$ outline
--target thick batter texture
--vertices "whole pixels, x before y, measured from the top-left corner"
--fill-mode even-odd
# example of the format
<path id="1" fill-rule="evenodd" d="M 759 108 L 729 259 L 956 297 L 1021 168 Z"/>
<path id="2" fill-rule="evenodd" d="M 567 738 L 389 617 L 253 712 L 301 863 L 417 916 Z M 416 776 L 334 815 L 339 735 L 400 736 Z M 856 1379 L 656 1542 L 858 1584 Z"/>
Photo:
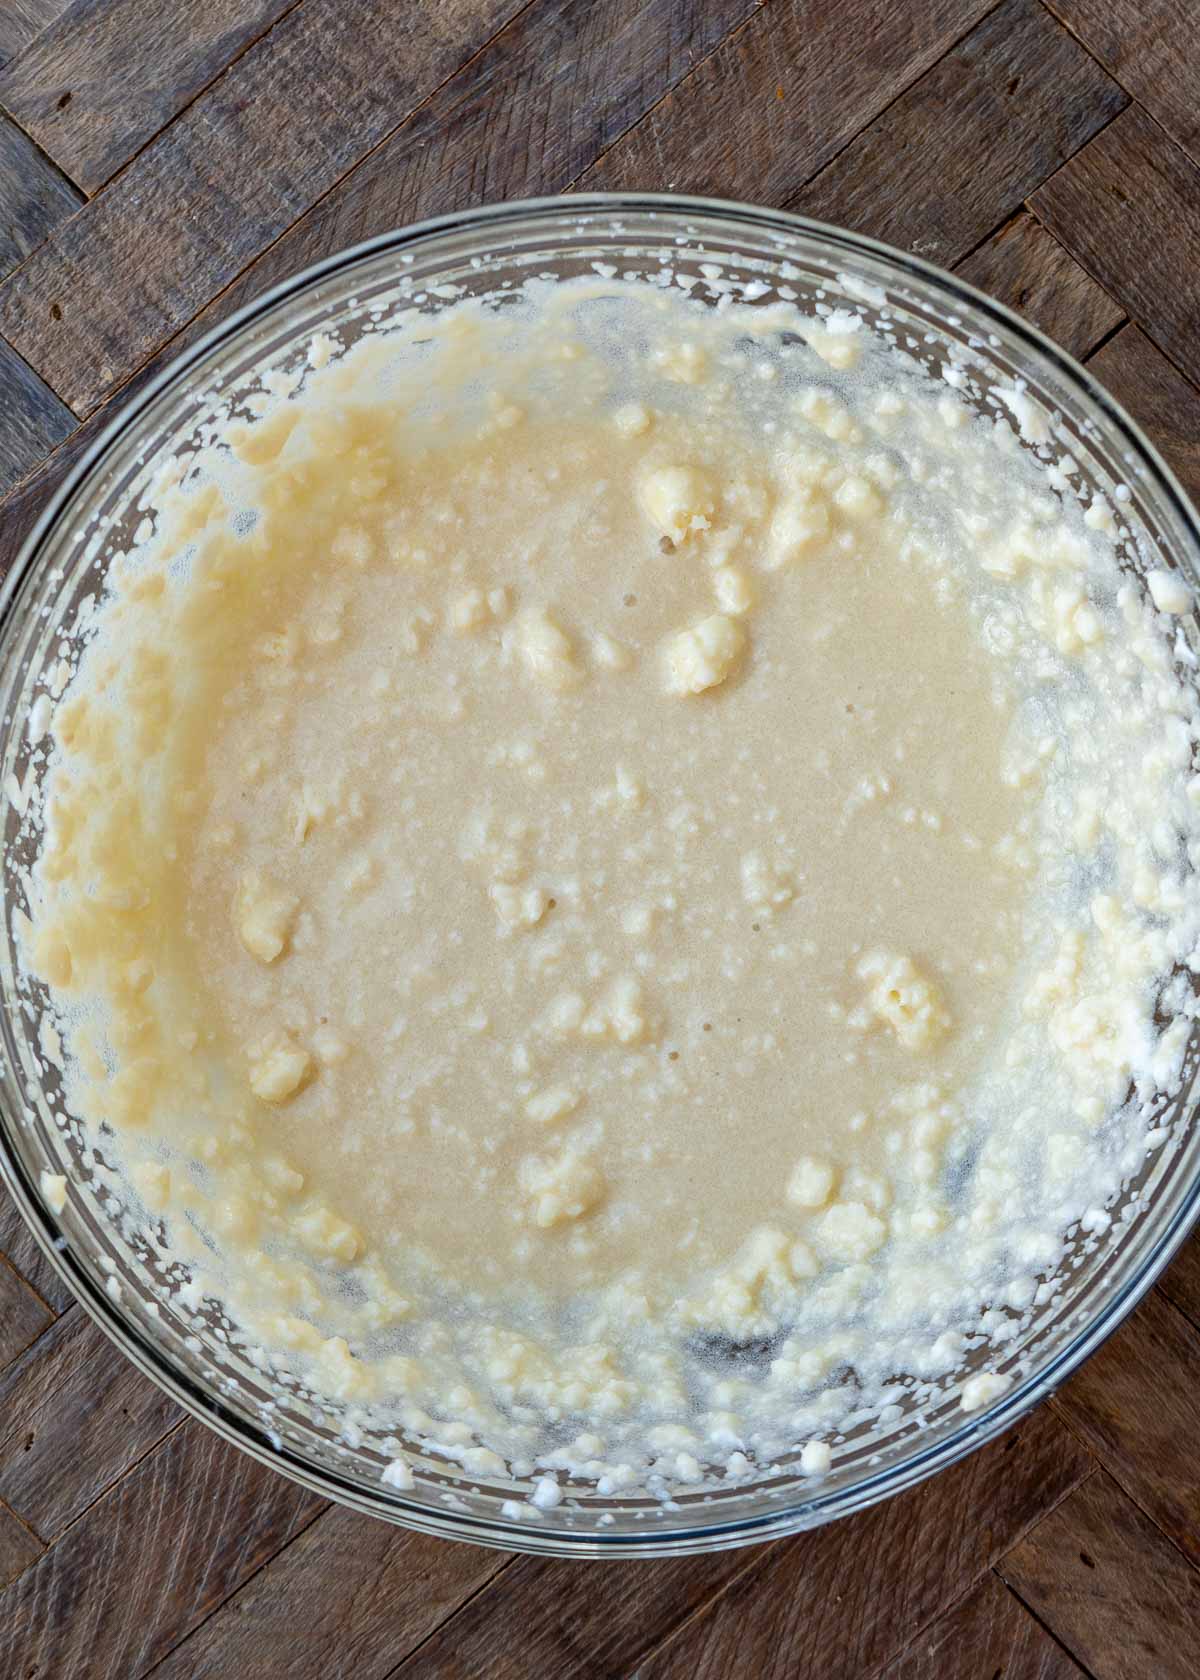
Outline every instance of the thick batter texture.
<path id="1" fill-rule="evenodd" d="M 463 304 L 362 346 L 224 435 L 211 463 L 164 496 L 156 535 L 111 572 L 112 594 L 52 716 L 56 753 L 31 962 L 70 1008 L 73 1100 L 122 1139 L 133 1184 L 270 1358 L 299 1365 L 322 1392 L 399 1416 L 477 1473 L 560 1463 L 613 1489 L 652 1474 L 674 1481 L 836 1427 L 852 1368 L 861 1387 L 950 1371 L 981 1311 L 1030 1306 L 1071 1223 L 1116 1190 L 1145 1101 L 1176 1074 L 1190 1008 L 1170 974 L 1194 949 L 1194 694 L 1170 641 L 1191 597 L 1174 573 L 1154 573 L 1148 598 L 1117 570 L 1114 510 L 1057 498 L 1005 426 L 978 420 L 843 314 L 826 321 L 702 306 L 638 285 L 554 287 L 504 316 Z M 970 1407 L 1002 1390 L 1000 1376 L 963 1391 Z"/>

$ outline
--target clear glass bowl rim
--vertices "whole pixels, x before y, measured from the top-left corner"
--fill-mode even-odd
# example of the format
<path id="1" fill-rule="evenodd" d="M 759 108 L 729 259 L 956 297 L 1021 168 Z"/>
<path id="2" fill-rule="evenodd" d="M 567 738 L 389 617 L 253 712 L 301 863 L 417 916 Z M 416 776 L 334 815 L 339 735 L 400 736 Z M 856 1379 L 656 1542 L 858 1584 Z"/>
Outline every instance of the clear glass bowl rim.
<path id="1" fill-rule="evenodd" d="M 1200 1218 L 1200 1172 L 1196 1173 L 1142 1266 L 1099 1314 L 1082 1326 L 1047 1363 L 978 1415 L 968 1417 L 940 1441 L 833 1493 L 774 1503 L 761 1514 L 673 1531 L 665 1526 L 606 1538 L 602 1531 L 538 1528 L 466 1512 L 437 1512 L 382 1490 L 378 1496 L 269 1438 L 175 1366 L 131 1323 L 67 1248 L 56 1247 L 57 1223 L 8 1138 L 19 1122 L 0 1102 L 0 1172 L 39 1248 L 88 1314 L 131 1362 L 184 1409 L 234 1446 L 324 1498 L 427 1534 L 521 1552 L 582 1558 L 659 1557 L 730 1548 L 793 1534 L 863 1509 L 919 1483 L 1005 1432 L 1052 1392 L 1107 1339 L 1149 1290 Z M 187 347 L 126 403 L 75 463 L 27 536 L 0 588 L 0 642 L 9 635 L 44 542 L 80 487 L 154 402 L 220 346 L 323 279 L 379 254 L 471 228 L 503 231 L 505 224 L 544 220 L 551 229 L 599 213 L 676 217 L 804 236 L 846 256 L 865 255 L 927 286 L 986 321 L 993 320 L 1095 409 L 1139 459 L 1200 553 L 1200 519 L 1171 469 L 1144 432 L 1083 365 L 1013 311 L 940 267 L 869 237 L 805 217 L 737 201 L 649 192 L 575 194 L 514 200 L 424 219 L 356 244 L 317 262 L 256 297 Z"/>

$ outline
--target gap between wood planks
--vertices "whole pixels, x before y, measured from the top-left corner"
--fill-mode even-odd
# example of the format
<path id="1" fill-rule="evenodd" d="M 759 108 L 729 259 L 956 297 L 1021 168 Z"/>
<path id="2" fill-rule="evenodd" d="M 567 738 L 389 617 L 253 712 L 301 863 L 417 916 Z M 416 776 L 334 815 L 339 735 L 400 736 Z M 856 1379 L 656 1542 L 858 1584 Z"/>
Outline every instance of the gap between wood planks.
<path id="1" fill-rule="evenodd" d="M 327 1502 L 306 1521 L 299 1526 L 282 1547 L 261 1561 L 246 1577 L 229 1596 L 214 1606 L 179 1640 L 166 1651 L 153 1664 L 131 1680 L 152 1680 L 152 1676 L 167 1662 L 174 1658 L 217 1615 L 226 1608 L 263 1572 L 288 1551 L 291 1546 L 332 1512 L 335 1506 Z M 225 1442 L 227 1451 L 240 1451 Z M 514 1559 L 509 1559 L 501 1568 L 507 1568 Z M 477 1590 L 483 1590 L 490 1582 Z"/>
<path id="2" fill-rule="evenodd" d="M 1194 54 L 1195 20 L 1190 7 L 1178 0 L 1042 0 L 1053 16 L 1102 66 L 1106 56 L 1115 61 L 1112 73 L 1171 136 L 1192 161 L 1200 165 L 1200 78 Z"/>
<path id="3" fill-rule="evenodd" d="M 929 1630 L 939 1624 L 976 1591 L 981 1582 L 996 1571 L 997 1558 L 970 1578 L 949 1604 L 940 1607 L 914 1630 L 902 1646 L 863 1673 L 860 1680 L 874 1680 L 907 1654 Z M 760 1547 L 748 1566 L 719 1587 L 680 1625 L 650 1647 L 639 1657 L 639 1667 L 649 1663 L 661 1652 L 696 1626 L 737 1581 L 742 1580 L 750 1570 L 766 1566 L 771 1548 Z M 1095 1454 L 1084 1443 L 1080 1443 L 1093 1462 L 1083 1476 L 1063 1489 L 1060 1494 L 1012 1537 L 1001 1557 L 1018 1545 L 1097 1472 Z"/>
<path id="4" fill-rule="evenodd" d="M 1132 115 L 1152 125 L 1168 156 L 1176 152 L 1200 179 L 1200 168 L 1152 113 L 1134 99 L 1123 110 L 1117 113 L 1092 136 L 1087 145 L 1065 160 L 1043 180 L 1025 201 L 1025 207 L 1069 253 L 1073 259 L 1096 283 L 1107 289 L 1105 280 L 1095 271 L 1086 251 L 1081 251 L 1075 244 L 1068 245 L 1052 224 L 1043 220 L 1036 206 L 1036 198 L 1062 176 L 1070 172 L 1093 144 L 1107 134 L 1114 124 Z M 1175 349 L 1172 335 L 1158 333 L 1139 315 L 1129 316 L 1188 384 L 1195 384 L 1195 371 L 1187 368 L 1180 360 Z M 1096 346 L 1088 357 L 1100 348 Z"/>
<path id="5" fill-rule="evenodd" d="M 1052 1394 L 1043 1402 L 1080 1447 L 1094 1459 L 1094 1467 L 1084 1481 L 1101 1469 L 1108 1474 L 1126 1498 L 1191 1570 L 1200 1573 L 1196 1563 L 1181 1547 L 1140 1495 L 1131 1489 L 1116 1456 L 1101 1458 L 1095 1446 L 1066 1410 L 1058 1404 L 1057 1395 Z M 1031 1533 L 1044 1519 L 1039 1518 L 1025 1533 Z M 1062 1502 L 1061 1498 L 1043 1515 L 1047 1516 Z M 1179 1312 L 1172 1302 L 1166 1301 L 1172 1311 Z M 1072 1489 L 1063 1498 L 1069 1497 L 1076 1490 Z M 1021 1535 L 1015 1545 L 1027 1536 Z"/>
<path id="6" fill-rule="evenodd" d="M 44 1549 L 48 1543 L 33 1529 L 31 1525 L 2 1498 L 0 1498 L 0 1511 L 10 1517 L 36 1542 L 39 1547 Z"/>
<path id="7" fill-rule="evenodd" d="M 0 102 L 0 119 L 6 120 L 19 132 L 55 173 L 78 194 L 84 191 L 47 149 L 7 107 Z M 85 193 L 81 203 L 73 213 L 78 213 L 78 209 L 89 201 Z"/>
<path id="8" fill-rule="evenodd" d="M 1023 1612 L 1029 1616 L 1052 1642 L 1080 1671 L 1086 1680 L 1101 1680 L 1081 1660 L 1077 1654 L 1069 1648 L 1042 1617 L 1000 1573 L 997 1565 L 993 1565 L 990 1573 L 1002 1588 L 1020 1605 Z"/>
<path id="9" fill-rule="evenodd" d="M 1081 360 L 1085 366 L 1097 355 L 1125 328 L 1131 324 L 1131 318 L 1123 314 L 1121 319 L 1104 333 L 1089 349 L 1086 354 Z M 1044 225 L 1039 222 L 1039 226 Z"/>
<path id="10" fill-rule="evenodd" d="M 86 198 L 89 202 L 126 168 L 168 127 L 188 110 L 200 97 L 253 47 L 302 4 L 304 0 L 290 0 L 277 15 L 245 40 L 214 72 L 208 79 L 194 89 L 164 121 L 137 143 L 120 165 L 101 181 L 90 187 L 74 178 L 69 171 L 42 142 L 38 140 L 0 96 L 0 109 Z M 1 73 L 6 77 L 42 40 L 60 22 L 61 14 L 4 64 Z"/>
<path id="11" fill-rule="evenodd" d="M 563 188 L 563 192 L 571 192 L 588 172 L 601 166 L 607 157 L 633 130 L 652 117 L 667 99 L 673 96 L 709 60 L 736 40 L 757 18 L 771 0 L 759 0 L 753 12 L 706 54 L 695 63 L 679 84 L 664 90 L 644 112 L 619 135 L 602 148 L 595 158 Z M 905 96 L 927 70 L 919 69 L 914 72 L 913 80 L 900 87 L 884 105 L 849 135 L 821 165 L 800 185 L 808 185 L 821 171 L 835 161 L 864 132 L 882 117 Z M 994 0 L 982 11 L 946 45 L 939 59 L 954 51 L 980 24 L 1003 4 L 1005 0 Z"/>

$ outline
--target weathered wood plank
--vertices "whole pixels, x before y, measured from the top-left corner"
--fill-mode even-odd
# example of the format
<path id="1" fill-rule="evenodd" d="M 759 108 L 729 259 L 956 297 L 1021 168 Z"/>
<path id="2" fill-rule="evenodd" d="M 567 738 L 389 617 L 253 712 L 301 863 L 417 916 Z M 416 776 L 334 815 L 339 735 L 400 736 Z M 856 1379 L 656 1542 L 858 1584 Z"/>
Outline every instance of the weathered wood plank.
<path id="1" fill-rule="evenodd" d="M 1200 1667 L 1200 1576 L 1105 1473 L 1092 1476 L 998 1563 L 998 1572 L 1063 1643 L 1101 1680 L 1193 1680 Z"/>
<path id="2" fill-rule="evenodd" d="M 879 1680 L 991 1680 L 1081 1680 L 1083 1672 L 1008 1590 L 990 1573 L 976 1590 L 918 1636 L 905 1652 L 884 1670 Z"/>
<path id="3" fill-rule="evenodd" d="M 297 0 L 209 0 L 201 7 L 189 0 L 160 0 L 150 8 L 141 0 L 75 0 L 0 77 L 0 103 L 89 197 L 149 141 L 251 42 L 264 33 Z"/>
<path id="4" fill-rule="evenodd" d="M 5 342 L 0 338 L 0 390 L 3 394 L 3 416 L 0 422 L 0 495 L 12 487 L 74 428 L 75 418 L 62 402 Z"/>
<path id="5" fill-rule="evenodd" d="M 666 85 L 684 76 L 694 59 L 712 47 L 762 0 L 671 0 L 648 5 L 612 4 L 536 5 L 514 21 L 482 79 L 503 104 L 482 134 L 484 149 L 454 144 L 462 123 L 425 122 L 423 132 L 435 136 L 443 168 L 448 151 L 463 179 L 476 182 L 479 197 L 513 197 L 531 189 L 519 183 L 489 181 L 498 166 L 530 179 L 563 178 L 563 160 L 576 154 L 578 168 L 647 109 Z M 19 83 L 32 53 L 6 78 L 0 78 L 0 101 L 85 185 L 61 145 L 30 120 L 29 103 L 5 95 L 10 80 Z M 237 19 L 242 9 L 237 0 L 223 0 L 221 9 Z M 452 200 L 432 199 L 436 208 L 458 207 L 464 200 L 457 194 Z M 460 117 L 457 103 L 441 102 L 441 115 Z M 420 159 L 426 178 L 439 167 L 437 159 Z M 174 0 L 172 9 L 193 16 L 187 0 Z M 104 96 L 122 110 L 109 81 Z M 141 0 L 117 0 L 122 8 L 138 9 Z M 45 98 L 52 98 L 56 85 L 48 81 Z M 151 76 L 157 68 L 151 55 L 146 60 Z M 503 66 L 503 82 L 494 72 Z M 278 11 L 282 0 L 269 0 Z"/>
<path id="6" fill-rule="evenodd" d="M 792 199 L 788 207 L 859 230 L 942 264 L 952 264 L 1022 204 L 1024 198 L 1124 108 L 1129 97 L 1049 15 L 1037 0 L 1006 0 Z"/>
<path id="7" fill-rule="evenodd" d="M 518 0 L 449 0 L 433 9 L 412 0 L 360 0 L 349 29 L 343 0 L 304 0 L 224 73 L 122 172 L 109 188 L 87 204 L 0 287 L 0 330 L 74 411 L 91 410 L 406 116 L 505 20 Z"/>
<path id="8" fill-rule="evenodd" d="M 253 1675 L 256 1680 L 323 1680 L 331 1674 L 353 1675 L 355 1680 L 381 1680 L 443 1621 L 506 1566 L 508 1554 L 433 1540 L 342 1509 L 331 1509 L 275 1559 L 159 1667 L 154 1680 L 226 1680 L 229 1676 Z"/>
<path id="9" fill-rule="evenodd" d="M 138 1372 L 79 1308 L 58 1319 L 26 1354 L 0 1376 L 0 1497 L 45 1540 L 57 1534 L 169 1431 L 183 1416 L 176 1404 Z"/>
<path id="10" fill-rule="evenodd" d="M 28 1528 L 6 1507 L 0 1505 L 0 1588 L 7 1586 L 13 1581 L 40 1556 L 44 1548 Z"/>
<path id="11" fill-rule="evenodd" d="M 747 1626 L 755 1627 L 753 1671 L 768 1680 L 785 1675 L 845 1676 L 863 1680 L 982 1575 L 991 1561 L 1086 1474 L 1091 1460 L 1043 1410 L 1006 1438 L 910 1493 L 865 1514 L 722 1564 L 721 1556 L 662 1564 L 614 1564 L 600 1572 L 522 1560 L 440 1631 L 399 1674 L 469 1674 L 476 1680 L 501 1680 L 513 1651 L 520 1650 L 530 1672 L 567 1677 L 630 1674 L 642 1653 L 658 1647 L 637 1671 L 646 1680 L 707 1680 L 744 1672 Z M 685 1621 L 707 1586 L 719 1594 L 701 1613 Z"/>
<path id="12" fill-rule="evenodd" d="M 83 201 L 81 195 L 16 124 L 0 111 L 0 278 L 8 274 L 68 219 Z"/>
<path id="13" fill-rule="evenodd" d="M 1001 301 L 1042 330 L 1070 353 L 1082 359 L 1125 318 L 1120 307 L 1093 281 L 1034 218 L 1022 211 L 958 265 L 956 271 L 963 279 Z"/>
<path id="14" fill-rule="evenodd" d="M 0 578 L 7 573 L 37 519 L 77 459 L 113 417 L 120 398 L 79 425 L 0 502 Z M 43 1258 L 6 1194 L 0 1191 L 0 1247 L 35 1284 L 46 1299 L 61 1309 L 71 1297 Z M 57 1300 L 46 1294 L 41 1283 L 57 1291 Z M 30 1267 L 39 1273 L 36 1281 Z"/>
<path id="15" fill-rule="evenodd" d="M 70 1292 L 44 1257 L 4 1187 L 0 1184 L 0 1253 L 55 1313 L 62 1312 L 72 1299 Z M 7 570 L 5 513 L 8 503 L 3 501 L 0 505 L 0 576 Z"/>
<path id="16" fill-rule="evenodd" d="M 1191 0 L 1045 0 L 1048 5 L 1116 79 L 1200 163 L 1200 66 L 1196 51 L 1197 14 Z"/>
<path id="17" fill-rule="evenodd" d="M 95 1680 L 137 1680 L 326 1508 L 319 1498 L 233 1449 L 192 1419 L 139 1465 L 0 1596 L 0 1674 Z M 256 1666 L 227 1672 L 230 1680 L 263 1672 Z M 83 1435 L 76 1450 L 87 1451 Z"/>
<path id="18" fill-rule="evenodd" d="M 1200 501 L 1200 389 L 1184 378 L 1135 324 L 1128 324 L 1091 358 L 1088 366 L 1146 432 L 1195 501 Z"/>
<path id="19" fill-rule="evenodd" d="M 628 1675 L 644 1652 L 667 1639 L 691 1614 L 744 1572 L 759 1568 L 778 1546 L 749 1551 L 721 1552 L 671 1560 L 612 1561 L 601 1568 L 580 1568 L 578 1562 L 521 1557 L 399 1669 L 403 1680 L 450 1675 L 469 1675 L 474 1680 L 498 1680 L 512 1673 L 513 1652 L 520 1651 L 521 1672 L 569 1680 Z"/>
<path id="20" fill-rule="evenodd" d="M 1200 1374 L 1200 1333 L 1167 1301 L 1153 1291 L 1124 1326 L 1084 1365 L 1050 1404 L 1096 1454 L 1110 1474 L 1191 1560 L 1200 1565 L 1200 1461 L 1194 1447 L 1197 1378 Z"/>
<path id="21" fill-rule="evenodd" d="M 579 183 L 588 190 L 672 190 L 748 199 L 772 205 L 786 205 L 824 164 L 934 62 L 987 11 L 990 0 L 924 0 L 918 5 L 895 5 L 892 0 L 862 0 L 852 10 L 811 0 L 777 0 L 762 9 L 679 88 L 601 158 Z"/>
<path id="22" fill-rule="evenodd" d="M 53 1321 L 53 1314 L 21 1277 L 4 1260 L 0 1259 L 0 1371 L 12 1363 Z"/>
<path id="23" fill-rule="evenodd" d="M 49 26 L 64 8 L 69 0 L 5 0 L 0 7 L 0 66 L 7 64 L 45 29 Z"/>
<path id="24" fill-rule="evenodd" d="M 567 187 L 600 151 L 645 111 L 760 0 L 609 0 L 601 7 L 588 0 L 536 0 L 315 208 L 300 220 L 199 317 L 183 338 L 204 329 L 292 273 L 351 244 L 430 214 L 509 198 L 551 194 Z"/>
<path id="25" fill-rule="evenodd" d="M 1071 253 L 1175 363 L 1193 379 L 1200 379 L 1200 170 L 1142 110 L 1132 106 L 1029 197 L 1030 206 Z"/>

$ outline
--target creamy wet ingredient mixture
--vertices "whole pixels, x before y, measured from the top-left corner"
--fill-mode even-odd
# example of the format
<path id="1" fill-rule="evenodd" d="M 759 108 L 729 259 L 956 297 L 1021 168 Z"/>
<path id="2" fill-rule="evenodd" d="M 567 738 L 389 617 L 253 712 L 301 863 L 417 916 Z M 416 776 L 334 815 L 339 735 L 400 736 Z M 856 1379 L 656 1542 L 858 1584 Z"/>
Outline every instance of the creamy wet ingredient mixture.
<path id="1" fill-rule="evenodd" d="M 847 1409 L 901 1376 L 927 1381 L 952 1371 L 983 1315 L 1028 1310 L 1080 1216 L 1095 1217 L 1144 1152 L 1144 1102 L 1178 1074 L 1191 990 L 1169 975 L 1195 948 L 1194 694 L 1174 655 L 1175 618 L 1191 601 L 1175 573 L 1155 572 L 1149 599 L 1117 570 L 1114 508 L 1058 496 L 1002 420 L 980 420 L 844 310 L 821 320 L 599 282 L 547 288 L 501 316 L 467 303 L 395 325 L 237 426 L 161 505 L 157 534 L 112 569 L 112 593 L 53 713 L 54 766 L 30 942 L 33 964 L 72 1013 L 65 1041 L 75 1108 L 116 1128 L 136 1190 L 253 1339 L 332 1397 L 390 1411 L 478 1471 L 562 1463 L 613 1488 L 655 1474 L 674 1480 L 831 1432 Z M 1004 1387 L 985 1375 L 962 1394 L 974 1406 Z"/>

